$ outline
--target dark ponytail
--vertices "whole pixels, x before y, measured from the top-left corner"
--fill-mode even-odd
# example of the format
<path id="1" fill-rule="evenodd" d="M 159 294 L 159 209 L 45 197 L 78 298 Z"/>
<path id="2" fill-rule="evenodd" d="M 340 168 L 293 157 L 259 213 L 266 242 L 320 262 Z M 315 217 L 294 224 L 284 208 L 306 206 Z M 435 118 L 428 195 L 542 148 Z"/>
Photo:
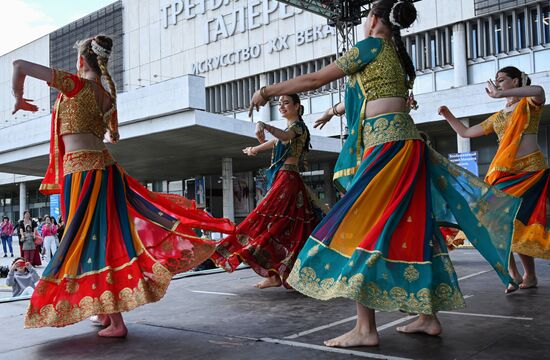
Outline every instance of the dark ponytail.
<path id="1" fill-rule="evenodd" d="M 416 77 L 416 71 L 413 63 L 407 51 L 400 32 L 403 29 L 410 27 L 417 17 L 417 12 L 412 2 L 405 0 L 395 1 L 397 0 L 380 0 L 375 3 L 370 11 L 373 15 L 378 17 L 383 23 L 391 29 L 396 49 L 403 67 L 407 74 L 408 78 L 408 87 L 412 89 L 412 86 Z"/>

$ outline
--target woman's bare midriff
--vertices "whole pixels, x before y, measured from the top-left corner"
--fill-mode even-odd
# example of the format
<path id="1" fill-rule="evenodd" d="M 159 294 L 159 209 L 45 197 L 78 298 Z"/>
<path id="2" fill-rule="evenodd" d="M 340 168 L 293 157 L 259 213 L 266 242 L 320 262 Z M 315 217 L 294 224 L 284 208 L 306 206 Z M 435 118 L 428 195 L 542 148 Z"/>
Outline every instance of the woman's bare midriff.
<path id="1" fill-rule="evenodd" d="M 382 114 L 401 112 L 407 112 L 408 108 L 407 104 L 404 98 L 398 97 L 390 97 L 386 98 L 382 98 L 372 101 L 368 101 L 366 107 L 365 112 L 365 116 L 368 118 L 375 117 Z"/>
<path id="2" fill-rule="evenodd" d="M 68 134 L 61 136 L 65 147 L 65 152 L 72 152 L 82 150 L 96 150 L 101 151 L 106 148 L 103 140 L 99 138 L 92 134 Z"/>
<path id="3" fill-rule="evenodd" d="M 520 158 L 527 155 L 531 154 L 535 152 L 540 151 L 540 147 L 539 147 L 537 138 L 537 134 L 524 134 L 522 137 L 516 156 L 516 158 Z"/>

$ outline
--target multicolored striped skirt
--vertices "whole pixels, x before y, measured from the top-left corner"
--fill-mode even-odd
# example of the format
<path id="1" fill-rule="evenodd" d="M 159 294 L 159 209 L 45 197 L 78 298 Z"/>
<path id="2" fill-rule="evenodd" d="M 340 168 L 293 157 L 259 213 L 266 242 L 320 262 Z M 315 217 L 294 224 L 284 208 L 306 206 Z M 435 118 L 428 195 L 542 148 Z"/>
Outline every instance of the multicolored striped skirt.
<path id="1" fill-rule="evenodd" d="M 488 186 L 484 182 L 440 155 L 415 136 L 412 140 L 409 134 L 403 134 L 402 139 L 365 147 L 360 165 L 345 195 L 331 210 L 310 236 L 299 255 L 288 281 L 295 289 L 311 297 L 326 300 L 337 297 L 350 298 L 370 308 L 387 311 L 399 310 L 430 315 L 437 311 L 458 309 L 465 305 L 445 241 L 438 227 L 438 220 L 459 225 L 505 283 L 512 281 L 507 269 L 514 219 L 520 201 Z M 374 133 L 368 135 L 370 139 L 387 136 L 398 137 L 400 129 L 411 127 L 412 119 L 407 114 L 395 113 L 366 119 L 364 128 Z"/>
<path id="2" fill-rule="evenodd" d="M 511 251 L 538 258 L 550 259 L 550 237 L 549 208 L 550 194 L 549 190 L 550 182 L 550 170 L 542 153 L 538 151 L 515 160 L 513 165 L 514 171 L 510 173 L 506 173 L 497 179 L 493 185 L 497 188 L 507 193 L 522 198 L 522 204 L 516 217 L 514 237 Z"/>
<path id="3" fill-rule="evenodd" d="M 234 227 L 229 220 L 213 218 L 205 212 L 197 209 L 186 199 L 151 192 L 125 173 L 106 151 L 82 151 L 66 154 L 64 164 L 65 174 L 61 200 L 63 217 L 66 221 L 66 228 L 58 250 L 44 272 L 32 296 L 25 320 L 25 327 L 64 326 L 80 321 L 92 315 L 114 313 L 132 310 L 138 306 L 160 300 L 165 294 L 173 274 L 189 270 L 208 258 L 215 249 L 215 242 L 199 238 L 193 229 L 202 229 L 227 233 L 233 233 Z"/>
<path id="4" fill-rule="evenodd" d="M 278 274 L 283 280 L 287 278 L 299 252 L 310 234 L 318 223 L 306 188 L 297 169 L 293 170 L 286 170 L 282 169 L 276 174 L 275 181 L 265 197 L 243 222 L 238 225 L 235 235 L 231 235 L 221 241 L 212 257 L 213 261 L 220 267 L 230 272 L 235 270 L 241 262 L 245 262 L 260 276 L 267 277 Z"/>

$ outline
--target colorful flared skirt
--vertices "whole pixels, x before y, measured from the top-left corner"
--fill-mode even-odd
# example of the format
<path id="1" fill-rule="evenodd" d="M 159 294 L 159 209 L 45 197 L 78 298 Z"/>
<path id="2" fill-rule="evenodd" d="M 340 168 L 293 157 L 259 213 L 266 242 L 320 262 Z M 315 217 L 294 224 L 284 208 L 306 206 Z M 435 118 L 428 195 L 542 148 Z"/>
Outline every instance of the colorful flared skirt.
<path id="1" fill-rule="evenodd" d="M 212 257 L 213 261 L 219 266 L 230 272 L 235 270 L 241 262 L 245 262 L 260 276 L 267 277 L 277 274 L 284 280 L 287 278 L 299 252 L 318 222 L 305 186 L 298 172 L 289 170 L 279 170 L 272 186 L 265 197 L 243 222 L 238 225 L 235 234 L 227 237 L 221 241 Z"/>
<path id="2" fill-rule="evenodd" d="M 445 241 L 438 226 L 439 221 L 459 225 L 506 284 L 512 281 L 507 269 L 513 229 L 513 219 L 521 201 L 492 188 L 465 170 L 451 163 L 420 140 L 406 138 L 367 147 L 363 154 L 362 161 L 345 195 L 331 210 L 314 231 L 305 244 L 288 279 L 289 284 L 306 295 L 323 300 L 339 297 L 350 298 L 370 308 L 387 311 L 399 310 L 424 314 L 432 314 L 440 310 L 451 310 L 463 307 L 464 302 Z M 413 122 L 407 114 L 387 114 L 365 120 L 365 128 L 374 132 L 389 126 L 391 131 L 374 137 L 395 136 L 405 121 Z M 391 125 L 397 119 L 401 122 Z"/>
<path id="3" fill-rule="evenodd" d="M 550 237 L 549 208 L 550 194 L 549 190 L 550 180 L 550 171 L 541 152 L 537 151 L 514 161 L 514 168 L 518 169 L 513 173 L 505 173 L 495 181 L 494 186 L 507 193 L 522 198 L 522 204 L 516 216 L 514 237 L 511 251 L 538 258 L 550 259 Z"/>
<path id="4" fill-rule="evenodd" d="M 66 220 L 66 228 L 58 250 L 44 272 L 31 298 L 25 321 L 25 327 L 63 326 L 75 323 L 95 314 L 108 314 L 131 310 L 141 305 L 160 300 L 164 295 L 173 274 L 191 269 L 208 258 L 214 250 L 215 242 L 197 237 L 194 228 L 227 233 L 234 231 L 234 227 L 228 220 L 212 218 L 205 212 L 184 204 L 162 194 L 152 193 L 125 173 L 123 169 L 108 158 L 108 153 L 87 151 L 68 154 L 64 165 L 65 173 L 61 202 L 63 216 Z"/>

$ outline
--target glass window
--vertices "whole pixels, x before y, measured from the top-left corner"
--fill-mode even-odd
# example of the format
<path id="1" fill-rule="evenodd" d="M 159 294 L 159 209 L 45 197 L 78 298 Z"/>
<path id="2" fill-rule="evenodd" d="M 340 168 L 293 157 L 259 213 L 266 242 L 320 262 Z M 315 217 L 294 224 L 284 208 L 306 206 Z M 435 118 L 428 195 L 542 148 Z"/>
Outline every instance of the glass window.
<path id="1" fill-rule="evenodd" d="M 277 103 L 276 105 L 272 105 L 270 106 L 271 118 L 272 121 L 277 120 L 283 119 L 282 118 L 280 114 L 279 109 L 279 107 Z"/>
<path id="2" fill-rule="evenodd" d="M 473 23 L 471 27 L 471 54 L 472 58 L 476 58 L 479 57 L 479 53 L 478 34 L 478 28 L 477 23 Z"/>
<path id="3" fill-rule="evenodd" d="M 435 35 L 430 35 L 430 41 L 429 54 L 432 68 L 433 67 L 440 65 L 437 58 L 436 57 L 437 49 L 436 44 L 436 40 Z"/>
<path id="4" fill-rule="evenodd" d="M 415 68 L 417 68 L 417 52 L 416 45 L 414 41 L 411 41 L 411 54 L 410 52 L 411 59 Z"/>
<path id="5" fill-rule="evenodd" d="M 508 50 L 516 50 L 514 47 L 514 43 L 513 24 L 513 19 L 512 15 L 508 15 L 506 18 L 506 25 L 508 45 Z"/>
<path id="6" fill-rule="evenodd" d="M 537 45 L 539 43 L 538 38 L 538 33 L 537 29 L 539 22 L 538 16 L 537 15 L 537 11 L 536 9 L 532 9 L 531 12 L 531 29 L 533 40 L 533 45 Z"/>
<path id="7" fill-rule="evenodd" d="M 494 30 L 494 49 L 496 55 L 502 51 L 501 45 L 502 35 L 502 28 L 500 19 L 494 19 L 493 32 Z"/>
<path id="8" fill-rule="evenodd" d="M 526 47 L 525 31 L 525 22 L 524 13 L 521 13 L 517 14 L 517 20 L 516 24 L 517 28 L 517 41 L 518 49 L 521 49 Z"/>
<path id="9" fill-rule="evenodd" d="M 543 25 L 543 29 L 544 43 L 550 43 L 550 7 L 546 7 L 542 9 L 542 13 L 543 19 L 542 18 Z"/>

